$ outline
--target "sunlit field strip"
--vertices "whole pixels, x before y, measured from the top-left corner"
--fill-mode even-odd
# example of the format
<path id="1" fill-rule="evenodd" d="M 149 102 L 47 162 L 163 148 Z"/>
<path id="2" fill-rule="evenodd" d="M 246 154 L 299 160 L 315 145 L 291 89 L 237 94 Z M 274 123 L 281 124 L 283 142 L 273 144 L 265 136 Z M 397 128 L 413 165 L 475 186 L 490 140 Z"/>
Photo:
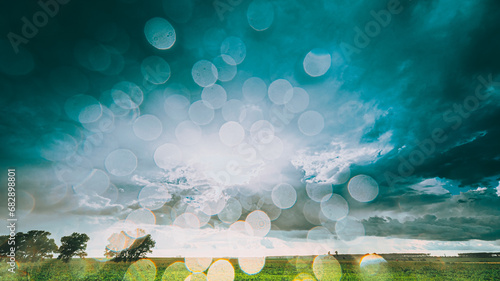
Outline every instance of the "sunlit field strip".
<path id="1" fill-rule="evenodd" d="M 342 272 L 342 280 L 500 280 L 500 258 L 461 258 L 451 257 L 447 258 L 431 257 L 416 261 L 401 261 L 389 260 L 383 269 L 378 272 L 364 272 L 356 258 L 349 260 L 343 260 L 340 255 L 339 259 Z M 143 272 L 132 276 L 128 272 L 134 263 L 127 263 L 103 262 L 90 258 L 84 260 L 74 259 L 68 265 L 56 260 L 48 260 L 36 263 L 24 263 L 19 265 L 19 270 L 16 276 L 2 273 L 1 280 L 156 280 L 170 280 L 163 277 L 166 269 L 175 262 L 184 262 L 184 258 L 158 258 L 144 259 L 139 261 L 150 261 L 156 268 L 156 274 Z M 312 267 L 314 256 L 306 256 L 304 257 L 267 257 L 264 268 L 258 274 L 249 275 L 242 271 L 238 264 L 238 260 L 233 258 L 228 260 L 234 268 L 234 280 L 310 280 L 302 277 L 308 277 L 312 280 L 339 280 L 331 279 L 331 275 L 325 276 L 321 279 L 316 279 Z M 214 259 L 214 262 L 218 261 L 226 259 Z M 208 278 L 203 280 L 216 280 Z M 3 268 L 6 263 L 2 263 Z"/>

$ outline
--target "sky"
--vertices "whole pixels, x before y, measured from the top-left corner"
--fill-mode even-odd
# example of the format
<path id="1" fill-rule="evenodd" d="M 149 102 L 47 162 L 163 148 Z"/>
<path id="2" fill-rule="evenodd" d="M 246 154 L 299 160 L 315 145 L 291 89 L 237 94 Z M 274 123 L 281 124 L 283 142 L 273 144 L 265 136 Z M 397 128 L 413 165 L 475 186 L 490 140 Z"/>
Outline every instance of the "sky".
<path id="1" fill-rule="evenodd" d="M 464 252 L 500 251 L 500 143 L 500 54 L 500 2 L 492 0 L 454 2 L 450 0 L 311 1 L 295 0 L 140 1 L 134 0 L 87 1 L 8 1 L 0 5 L 0 124 L 1 205 L 0 216 L 7 225 L 7 169 L 16 169 L 16 231 L 47 230 L 59 245 L 60 237 L 83 231 L 90 236 L 87 252 L 93 257 L 103 257 L 105 249 L 123 250 L 138 238 L 150 233 L 157 243 L 152 256 L 263 256 L 324 254 L 329 251 L 355 254 L 407 252 L 455 255 Z"/>

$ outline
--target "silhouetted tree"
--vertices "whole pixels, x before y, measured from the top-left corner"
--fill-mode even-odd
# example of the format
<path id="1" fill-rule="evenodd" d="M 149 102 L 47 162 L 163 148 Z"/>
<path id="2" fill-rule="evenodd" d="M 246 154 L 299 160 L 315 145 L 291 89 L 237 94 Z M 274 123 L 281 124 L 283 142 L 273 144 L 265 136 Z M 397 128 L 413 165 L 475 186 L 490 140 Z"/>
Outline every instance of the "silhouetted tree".
<path id="1" fill-rule="evenodd" d="M 61 238 L 61 245 L 58 251 L 60 254 L 57 258 L 65 262 L 69 262 L 70 259 L 74 256 L 80 256 L 78 257 L 83 258 L 88 255 L 85 251 L 87 247 L 87 243 L 90 239 L 87 234 L 81 234 L 76 232 L 69 236 L 65 236 Z"/>
<path id="2" fill-rule="evenodd" d="M 10 253 L 10 247 L 15 247 L 16 259 L 22 261 L 34 261 L 46 258 L 52 258 L 54 252 L 57 252 L 58 248 L 53 239 L 48 238 L 51 234 L 50 232 L 37 230 L 32 230 L 26 233 L 20 232 L 16 234 L 14 241 L 15 241 L 15 245 L 9 245 L 8 240 L 9 236 L 0 236 L 0 256 L 5 256 Z"/>
<path id="3" fill-rule="evenodd" d="M 134 239 L 133 243 L 127 248 L 121 251 L 117 252 L 111 251 L 106 248 L 105 256 L 110 257 L 114 257 L 113 261 L 117 262 L 124 261 L 124 262 L 131 261 L 135 261 L 140 259 L 145 258 L 148 253 L 152 253 L 152 248 L 157 244 L 152 238 L 150 234 L 147 235 L 140 238 Z"/>
<path id="4" fill-rule="evenodd" d="M 0 258 L 5 257 L 11 252 L 10 249 L 13 245 L 11 243 L 9 246 L 9 235 L 2 235 L 4 236 L 0 236 Z"/>
<path id="5" fill-rule="evenodd" d="M 46 258 L 53 258 L 53 253 L 57 252 L 58 248 L 53 239 L 47 238 L 52 234 L 50 232 L 37 230 L 32 230 L 26 233 L 21 241 L 20 246 L 19 252 L 24 253 L 26 259 L 34 261 Z"/>

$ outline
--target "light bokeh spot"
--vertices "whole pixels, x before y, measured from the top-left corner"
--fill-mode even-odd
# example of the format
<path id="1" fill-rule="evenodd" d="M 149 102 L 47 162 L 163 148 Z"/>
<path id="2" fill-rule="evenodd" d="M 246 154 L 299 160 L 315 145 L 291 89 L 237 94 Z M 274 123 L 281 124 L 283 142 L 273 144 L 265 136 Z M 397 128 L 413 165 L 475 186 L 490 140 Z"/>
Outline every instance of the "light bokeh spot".
<path id="1" fill-rule="evenodd" d="M 133 130 L 135 135 L 142 140 L 149 141 L 157 139 L 161 134 L 163 130 L 163 125 L 159 118 L 153 115 L 145 115 L 138 117 L 135 121 L 133 125 Z"/>
<path id="2" fill-rule="evenodd" d="M 216 66 L 211 62 L 207 60 L 200 60 L 194 64 L 191 72 L 193 79 L 195 83 L 202 87 L 206 87 L 212 85 L 217 81 L 218 77 L 218 71 Z"/>
<path id="3" fill-rule="evenodd" d="M 144 33 L 148 42 L 154 47 L 161 50 L 170 49 L 174 44 L 176 40 L 176 34 L 175 30 L 171 24 L 165 19 L 156 17 L 147 21 L 144 28 Z"/>
<path id="4" fill-rule="evenodd" d="M 375 278 L 383 280 L 390 280 L 388 279 L 383 279 L 382 276 L 376 276 L 381 275 L 388 271 L 387 265 L 387 261 L 381 256 L 373 253 L 374 254 L 368 254 L 362 257 L 360 261 L 360 265 L 361 271 L 365 280 L 367 280 Z"/>
<path id="5" fill-rule="evenodd" d="M 245 99 L 250 102 L 252 103 L 256 103 L 261 101 L 266 97 L 268 89 L 266 84 L 261 78 L 255 77 L 251 77 L 246 80 L 243 85 L 242 90 Z"/>
<path id="6" fill-rule="evenodd" d="M 260 210 L 257 210 L 250 213 L 245 220 L 252 228 L 255 236 L 264 237 L 268 234 L 271 229 L 271 221 L 268 215 L 264 212 Z"/>
<path id="7" fill-rule="evenodd" d="M 232 58 L 230 61 L 227 57 L 223 57 L 224 61 L 229 64 L 234 63 L 237 65 L 242 63 L 246 56 L 246 46 L 243 41 L 239 38 L 234 36 L 229 36 L 231 37 L 228 37 L 222 42 L 220 50 L 221 50 L 221 54 L 226 55 Z"/>
<path id="8" fill-rule="evenodd" d="M 298 87 L 293 87 L 293 95 L 291 99 L 288 103 L 285 104 L 285 106 L 290 112 L 295 113 L 299 113 L 303 111 L 308 107 L 309 103 L 309 95 L 305 89 Z"/>
<path id="9" fill-rule="evenodd" d="M 110 180 L 107 174 L 103 171 L 99 169 L 93 169 L 87 177 L 81 182 L 73 186 L 73 190 L 78 194 L 91 195 L 99 195 L 105 192 L 110 184 Z"/>
<path id="10" fill-rule="evenodd" d="M 218 80 L 225 82 L 231 81 L 236 75 L 237 73 L 237 68 L 236 63 L 233 58 L 227 55 L 224 54 L 214 58 L 213 63 L 217 69 L 218 73 Z"/>
<path id="11" fill-rule="evenodd" d="M 227 95 L 225 90 L 222 86 L 218 84 L 215 84 L 204 88 L 202 91 L 201 97 L 203 101 L 205 101 L 207 106 L 212 109 L 218 109 L 222 107 L 226 101 L 227 99 Z"/>
<path id="12" fill-rule="evenodd" d="M 212 106 L 212 105 L 204 100 L 200 100 L 195 102 L 190 106 L 189 111 L 189 116 L 192 122 L 198 125 L 205 125 L 210 123 L 214 118 L 214 110 Z"/>
<path id="13" fill-rule="evenodd" d="M 272 199 L 274 204 L 281 209 L 288 209 L 292 207 L 295 203 L 297 199 L 297 193 L 294 187 L 289 184 L 286 183 L 282 183 L 275 186 L 272 191 Z"/>
<path id="14" fill-rule="evenodd" d="M 162 145 L 155 150 L 154 157 L 155 162 L 158 167 L 166 170 L 174 168 L 180 164 L 182 160 L 182 153 L 180 149 L 175 145 L 170 143 L 167 143 Z"/>
<path id="15" fill-rule="evenodd" d="M 225 207 L 222 211 L 218 213 L 218 218 L 223 222 L 229 224 L 231 224 L 237 221 L 241 217 L 242 213 L 242 208 L 241 204 L 238 200 L 234 198 L 230 198 L 226 203 Z"/>
<path id="16" fill-rule="evenodd" d="M 303 210 L 303 214 L 306 220 L 312 224 L 317 225 L 321 224 L 321 220 L 320 218 L 321 212 L 321 208 L 319 203 L 315 201 L 311 200 L 307 200 L 304 205 Z"/>
<path id="17" fill-rule="evenodd" d="M 268 29 L 272 24 L 274 20 L 274 9 L 272 3 L 267 1 L 261 0 L 254 0 L 249 4 L 247 12 L 247 19 L 249 24 L 254 30 L 258 31 L 262 31 Z"/>
<path id="18" fill-rule="evenodd" d="M 210 281 L 233 281 L 235 277 L 235 273 L 234 268 L 230 262 L 222 259 L 223 260 L 218 260 L 213 263 L 210 267 L 207 273 L 207 279 Z"/>
<path id="19" fill-rule="evenodd" d="M 153 212 L 149 209 L 141 208 L 142 209 L 137 209 L 133 211 L 129 214 L 125 220 L 125 224 L 129 230 L 125 233 L 134 239 L 140 238 L 145 236 L 146 234 L 140 227 L 146 226 L 155 225 L 156 221 L 156 218 Z"/>
<path id="20" fill-rule="evenodd" d="M 254 275 L 259 273 L 264 267 L 266 263 L 266 257 L 238 257 L 238 262 L 240 269 L 244 272 L 249 275 Z"/>
<path id="21" fill-rule="evenodd" d="M 315 258 L 313 262 L 313 271 L 316 277 L 320 281 L 336 281 L 341 280 L 342 276 L 342 270 L 340 264 L 335 257 L 328 255 L 320 255 Z"/>
<path id="22" fill-rule="evenodd" d="M 117 149 L 112 152 L 106 157 L 105 162 L 105 166 L 107 171 L 113 175 L 118 176 L 126 176 L 131 174 L 137 167 L 137 158 L 135 154 L 131 151 L 127 149 Z"/>
<path id="23" fill-rule="evenodd" d="M 318 134 L 323 130 L 324 126 L 324 118 L 319 112 L 315 111 L 308 111 L 301 114 L 298 120 L 298 125 L 299 129 L 304 135 L 309 136 L 314 136 Z"/>
<path id="24" fill-rule="evenodd" d="M 239 144 L 244 140 L 245 136 L 245 131 L 241 125 L 238 122 L 230 121 L 222 125 L 219 131 L 219 135 L 221 142 L 227 146 L 231 146 L 229 147 L 235 146 Z"/>
<path id="25" fill-rule="evenodd" d="M 312 50 L 308 53 L 304 59 L 303 64 L 304 69 L 306 73 L 312 77 L 318 77 L 324 75 L 329 69 L 331 65 L 331 57 L 327 50 L 317 48 Z"/>
<path id="26" fill-rule="evenodd" d="M 349 211 L 349 207 L 347 202 L 341 195 L 337 194 L 333 194 L 329 199 L 321 202 L 321 209 L 323 214 L 329 219 L 334 221 L 339 220 L 343 218 L 347 215 Z M 329 196 L 331 195 L 326 195 Z"/>
<path id="27" fill-rule="evenodd" d="M 330 241 L 334 239 L 335 238 L 333 234 L 326 228 L 322 226 L 316 226 L 308 231 L 307 236 L 307 240 L 314 243 L 314 242 L 321 241 Z"/>
<path id="28" fill-rule="evenodd" d="M 377 182 L 371 177 L 367 175 L 358 175 L 350 179 L 348 185 L 348 189 L 351 196 L 356 200 L 360 202 L 369 202 L 374 200 L 378 196 L 379 190 L 379 186 Z"/>
<path id="29" fill-rule="evenodd" d="M 148 259 L 141 259 L 131 264 L 124 276 L 123 281 L 152 281 L 155 279 L 157 270 L 154 262 Z"/>
<path id="30" fill-rule="evenodd" d="M 192 229 L 196 229 L 200 228 L 201 224 L 199 219 L 195 214 L 186 212 L 187 213 L 183 213 L 176 218 L 173 223 L 173 225 L 182 228 Z"/>
<path id="31" fill-rule="evenodd" d="M 114 85 L 111 91 L 111 95 L 113 99 L 115 104 L 124 109 L 128 110 L 138 108 L 142 103 L 144 98 L 144 94 L 141 88 L 135 84 L 131 82 L 126 81 L 122 81 Z"/>
<path id="32" fill-rule="evenodd" d="M 256 122 L 251 125 L 250 130 L 252 141 L 256 144 L 268 144 L 272 142 L 275 136 L 275 129 L 274 127 L 269 121 L 265 120 L 260 120 Z"/>
<path id="33" fill-rule="evenodd" d="M 269 86 L 268 91 L 268 95 L 269 99 L 275 104 L 278 105 L 283 105 L 287 103 L 292 99 L 293 95 L 293 88 L 289 81 L 284 79 L 280 79 L 273 81 Z"/>
<path id="34" fill-rule="evenodd" d="M 306 183 L 306 190 L 308 197 L 317 202 L 321 202 L 330 199 L 330 198 L 333 193 L 333 188 L 332 184 L 325 183 L 321 183 L 310 182 Z"/>

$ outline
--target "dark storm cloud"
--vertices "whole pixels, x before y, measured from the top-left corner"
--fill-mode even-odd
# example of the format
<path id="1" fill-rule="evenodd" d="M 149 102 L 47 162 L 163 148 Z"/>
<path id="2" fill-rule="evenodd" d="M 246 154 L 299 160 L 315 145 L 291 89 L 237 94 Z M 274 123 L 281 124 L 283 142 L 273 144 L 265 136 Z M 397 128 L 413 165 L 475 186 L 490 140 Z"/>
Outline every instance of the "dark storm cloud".
<path id="1" fill-rule="evenodd" d="M 433 215 L 427 215 L 414 220 L 401 223 L 397 219 L 374 217 L 363 221 L 366 231 L 366 235 L 371 236 L 376 236 L 430 240 L 455 241 L 459 241 L 475 239 L 484 240 L 496 240 L 500 239 L 500 232 L 496 226 L 498 220 L 498 216 L 472 217 L 458 217 L 439 219 Z"/>
<path id="2" fill-rule="evenodd" d="M 438 129 L 443 131 L 445 141 L 434 143 L 435 148 L 425 158 L 423 162 L 415 160 L 409 177 L 420 178 L 442 177 L 461 181 L 463 185 L 482 184 L 484 178 L 498 175 L 500 148 L 497 144 L 498 134 L 497 122 L 498 118 L 498 104 L 500 61 L 498 37 L 493 35 L 499 33 L 499 25 L 493 23 L 499 12 L 499 4 L 491 1 L 484 1 L 467 10 L 453 6 L 452 1 L 428 1 L 409 4 L 406 16 L 395 20 L 389 27 L 394 32 L 395 40 L 386 40 L 387 35 L 378 39 L 376 46 L 360 54 L 364 62 L 369 61 L 371 71 L 367 71 L 362 82 L 366 98 L 377 98 L 379 103 L 391 108 L 391 114 L 379 119 L 363 138 L 368 142 L 387 130 L 393 130 L 393 144 L 402 151 L 393 151 L 371 168 L 391 171 L 396 173 L 402 158 L 408 162 L 412 151 L 422 150 L 419 145 L 424 145 L 425 140 L 432 139 L 433 131 Z M 480 94 L 485 95 L 486 87 L 478 76 L 487 81 L 493 80 L 491 92 L 486 99 L 481 100 L 476 97 L 476 88 L 481 87 Z M 485 134 L 481 137 L 472 137 L 479 134 Z M 389 49 L 391 60 L 387 60 Z"/>
<path id="3" fill-rule="evenodd" d="M 455 241 L 475 239 L 486 240 L 500 240 L 500 232 L 496 226 L 500 215 L 498 208 L 498 196 L 494 189 L 480 188 L 452 196 L 448 194 L 438 195 L 407 194 L 397 200 L 400 210 L 408 214 L 407 218 L 403 220 L 394 219 L 389 217 L 382 217 L 374 216 L 362 221 L 366 231 L 366 235 L 432 240 Z"/>
<path id="4" fill-rule="evenodd" d="M 432 1 L 422 2 L 400 1 L 403 8 L 401 14 L 393 15 L 390 24 L 371 40 L 368 46 L 355 53 L 340 79 L 343 83 L 339 90 L 351 92 L 351 96 L 359 95 L 359 102 L 373 102 L 371 109 L 379 109 L 387 113 L 375 115 L 373 124 L 361 128 L 364 134 L 360 139 L 360 148 L 377 142 L 384 133 L 392 132 L 390 143 L 394 148 L 391 152 L 381 156 L 374 164 L 354 162 L 353 172 L 373 175 L 383 187 L 379 197 L 404 194 L 408 190 L 407 186 L 417 183 L 423 178 L 441 177 L 459 181 L 465 190 L 476 185 L 495 187 L 497 183 L 485 178 L 498 176 L 500 169 L 500 147 L 497 143 L 498 135 L 498 101 L 500 85 L 499 42 L 497 36 L 499 29 L 498 21 L 499 5 L 490 1 L 475 2 L 469 1 L 459 8 L 453 1 Z M 356 32 L 352 30 L 355 26 L 362 28 L 371 20 L 369 10 L 378 11 L 384 7 L 381 2 L 371 7 L 363 6 L 356 8 L 356 20 L 350 21 L 348 16 L 344 16 L 343 24 L 350 23 L 350 27 L 342 30 L 337 39 L 351 44 Z M 339 94 L 325 95 L 331 111 L 327 113 L 333 121 L 339 117 L 330 113 L 339 112 L 338 104 L 345 102 Z M 329 132 L 332 138 L 349 131 L 347 127 L 335 127 Z M 398 177 L 396 184 L 388 181 L 387 171 Z M 423 151 L 428 144 L 427 139 L 433 142 L 431 152 Z M 438 143 L 432 138 L 436 129 L 440 135 Z M 424 153 L 424 160 L 414 159 L 416 154 Z M 486 99 L 478 99 L 476 95 L 479 86 L 481 98 L 488 95 Z M 353 142 L 351 134 L 344 137 L 346 142 Z M 350 118 L 349 124 L 354 128 L 356 119 Z M 485 81 L 492 82 L 489 94 Z M 405 170 L 405 174 L 400 172 L 400 165 Z M 359 110 L 356 114 L 367 114 Z"/>

